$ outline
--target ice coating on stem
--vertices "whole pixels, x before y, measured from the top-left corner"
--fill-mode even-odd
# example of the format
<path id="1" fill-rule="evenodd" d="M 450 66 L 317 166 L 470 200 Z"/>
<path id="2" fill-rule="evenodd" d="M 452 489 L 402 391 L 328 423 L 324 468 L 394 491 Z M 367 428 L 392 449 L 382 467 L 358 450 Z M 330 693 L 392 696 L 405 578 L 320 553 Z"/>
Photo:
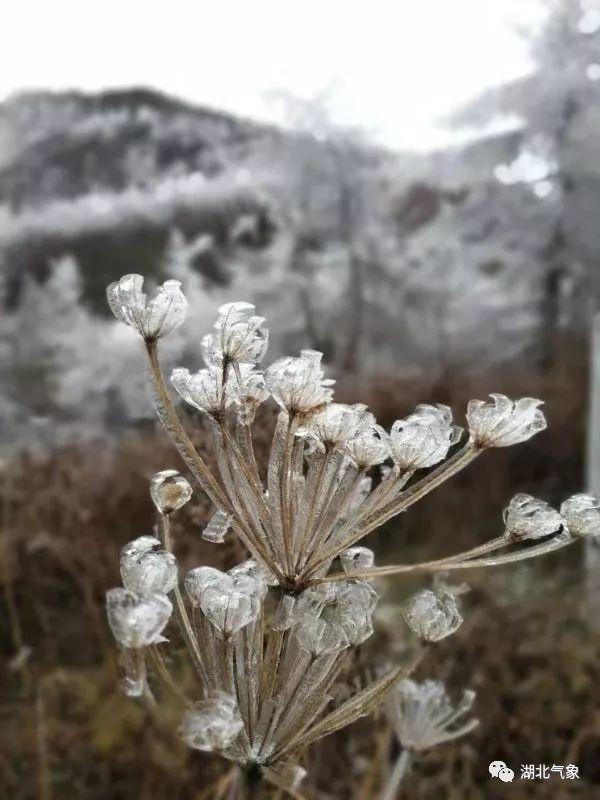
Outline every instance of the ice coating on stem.
<path id="1" fill-rule="evenodd" d="M 395 685 L 384 704 L 385 711 L 403 748 L 416 751 L 423 751 L 442 743 L 462 737 L 474 729 L 478 724 L 478 719 L 463 720 L 471 709 L 475 698 L 475 693 L 469 690 L 465 691 L 461 700 L 456 706 L 452 705 L 444 686 L 440 681 L 430 680 L 419 683 L 404 678 Z"/>
<path id="2" fill-rule="evenodd" d="M 167 280 L 159 288 L 154 298 L 148 302 L 147 297 L 143 292 L 143 276 L 129 273 L 107 287 L 107 300 L 114 315 L 138 332 L 146 342 L 152 342 L 167 335 L 185 320 L 188 303 L 181 289 L 181 282 L 174 280 Z"/>
<path id="3" fill-rule="evenodd" d="M 165 641 L 162 633 L 170 618 L 173 609 L 169 598 L 162 594 L 154 594 L 141 596 L 125 588 L 118 587 L 108 591 L 106 595 L 106 606 L 108 621 L 115 638 L 122 647 L 136 649 Z"/>
<path id="4" fill-rule="evenodd" d="M 435 642 L 445 638 L 457 630 L 463 621 L 458 609 L 456 601 L 453 595 L 445 591 L 435 591 L 424 589 L 410 597 L 403 611 L 404 618 L 415 634 L 425 641 Z"/>
<path id="5" fill-rule="evenodd" d="M 521 493 L 514 496 L 504 512 L 504 520 L 506 527 L 506 532 L 514 539 L 523 540 L 543 538 L 552 534 L 567 529 L 568 525 L 564 517 L 547 503 L 530 495 Z"/>
<path id="6" fill-rule="evenodd" d="M 405 472 L 434 466 L 446 457 L 449 449 L 460 439 L 462 429 L 452 424 L 452 412 L 448 406 L 420 404 L 416 407 L 415 411 L 406 418 L 393 423 L 390 435 L 390 449 L 392 457 L 399 468 Z"/>
<path id="7" fill-rule="evenodd" d="M 226 535 L 230 528 L 232 520 L 231 516 L 224 512 L 219 510 L 211 518 L 202 532 L 202 538 L 213 543 L 223 543 Z"/>
<path id="8" fill-rule="evenodd" d="M 243 729 L 243 721 L 234 697 L 224 692 L 217 692 L 212 696 L 195 704 L 193 708 L 186 710 L 177 734 L 189 747 L 203 751 L 221 751 L 227 748 Z"/>
<path id="9" fill-rule="evenodd" d="M 214 325 L 215 333 L 206 335 L 201 342 L 201 351 L 208 366 L 220 366 L 225 362 L 236 362 L 240 364 L 256 364 L 262 360 L 268 347 L 268 330 L 263 327 L 264 317 L 254 316 L 255 306 L 246 302 L 233 302 L 221 306 L 218 310 L 218 318 Z"/>
<path id="10" fill-rule="evenodd" d="M 522 398 L 516 401 L 510 399 L 502 394 L 491 394 L 492 402 L 487 402 L 477 399 L 469 401 L 466 414 L 469 426 L 470 440 L 476 447 L 501 447 L 513 445 L 527 440 L 547 427 L 545 416 L 539 408 L 543 401 L 533 398 Z"/>
<path id="11" fill-rule="evenodd" d="M 192 495 L 192 490 L 191 486 L 187 480 L 175 470 L 164 470 L 155 474 L 150 483 L 150 494 L 155 506 L 160 513 L 166 515 L 174 512 L 178 510 L 189 501 Z"/>
<path id="12" fill-rule="evenodd" d="M 175 557 L 170 553 L 161 548 L 160 543 L 156 538 L 149 536 L 142 536 L 124 546 L 121 552 L 120 561 L 121 577 L 125 588 L 139 595 L 166 594 L 172 591 L 177 582 L 177 567 Z"/>

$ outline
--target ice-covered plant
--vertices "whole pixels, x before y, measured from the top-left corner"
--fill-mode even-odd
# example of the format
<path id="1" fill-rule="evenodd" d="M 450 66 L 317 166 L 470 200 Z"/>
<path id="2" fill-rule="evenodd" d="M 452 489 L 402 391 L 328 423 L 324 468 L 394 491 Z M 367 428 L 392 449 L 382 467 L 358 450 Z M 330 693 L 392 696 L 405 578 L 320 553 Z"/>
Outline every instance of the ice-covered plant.
<path id="1" fill-rule="evenodd" d="M 469 690 L 465 691 L 461 700 L 455 708 L 452 704 L 444 686 L 440 681 L 427 680 L 420 684 L 408 679 L 403 679 L 393 687 L 385 701 L 385 712 L 400 744 L 401 750 L 380 800 L 393 800 L 415 754 L 425 751 L 442 743 L 456 739 L 472 731 L 478 724 L 478 720 L 472 717 L 464 722 L 464 718 L 472 708 L 476 693 Z"/>
<path id="2" fill-rule="evenodd" d="M 157 414 L 196 482 L 215 507 L 202 536 L 216 544 L 235 534 L 247 549 L 250 559 L 225 572 L 204 565 L 190 570 L 180 587 L 170 539 L 170 519 L 191 497 L 188 481 L 172 469 L 157 474 L 150 487 L 157 514 L 157 538 L 144 535 L 125 547 L 120 561 L 124 588 L 112 589 L 106 598 L 109 621 L 121 650 L 126 692 L 153 700 L 144 663 L 149 654 L 157 672 L 181 697 L 157 646 L 173 611 L 198 677 L 197 697 L 187 700 L 178 734 L 192 748 L 217 752 L 240 766 L 240 793 L 261 776 L 292 793 L 304 773 L 297 760 L 308 745 L 375 709 L 395 684 L 395 696 L 408 695 L 410 664 L 394 668 L 339 705 L 332 704 L 332 688 L 350 664 L 352 651 L 370 637 L 377 594 L 370 582 L 381 575 L 449 572 L 514 562 L 558 549 L 600 530 L 600 503 L 582 494 L 563 502 L 560 512 L 528 495 L 516 495 L 505 512 L 505 529 L 499 537 L 464 552 L 424 563 L 374 566 L 373 552 L 358 543 L 372 531 L 404 511 L 478 457 L 484 450 L 524 442 L 546 426 L 539 400 L 492 395 L 492 402 L 470 401 L 467 411 L 469 435 L 463 438 L 447 406 L 420 405 L 386 433 L 365 406 L 333 403 L 333 381 L 326 377 L 320 353 L 306 350 L 296 358 L 280 358 L 261 372 L 258 367 L 265 355 L 269 334 L 249 303 L 231 303 L 221 307 L 213 331 L 200 344 L 206 367 L 195 373 L 175 368 L 170 381 L 182 400 L 207 418 L 217 468 L 214 474 L 192 443 L 180 419 L 158 361 L 158 340 L 185 319 L 186 302 L 177 283 L 168 280 L 149 303 L 142 291 L 143 277 L 129 274 L 107 289 L 113 313 L 140 334 L 147 352 L 152 393 Z M 455 631 L 463 621 L 453 587 L 436 582 L 406 600 L 403 618 L 422 642 L 434 643 Z M 253 426 L 257 409 L 271 397 L 279 409 L 266 470 L 261 470 L 254 455 Z M 433 735 L 447 729 L 446 701 L 438 700 L 445 712 L 428 723 Z"/>

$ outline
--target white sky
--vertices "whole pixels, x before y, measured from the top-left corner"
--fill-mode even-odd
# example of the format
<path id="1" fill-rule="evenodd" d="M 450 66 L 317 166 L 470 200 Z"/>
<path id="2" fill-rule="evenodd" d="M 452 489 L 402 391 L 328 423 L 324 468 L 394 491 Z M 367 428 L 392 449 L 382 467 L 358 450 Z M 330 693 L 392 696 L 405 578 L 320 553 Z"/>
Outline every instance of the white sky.
<path id="1" fill-rule="evenodd" d="M 483 89 L 524 74 L 530 69 L 526 42 L 515 33 L 515 25 L 539 27 L 544 11 L 544 0 L 289 0 L 102 0 L 91 3 L 78 0 L 6 0 L 2 12 L 2 43 L 0 47 L 0 99 L 24 88 L 99 90 L 103 88 L 133 85 L 150 86 L 189 100 L 256 118 L 277 121 L 277 108 L 265 100 L 266 91 L 281 88 L 305 98 L 332 89 L 332 113 L 337 122 L 367 129 L 388 146 L 427 148 L 443 144 L 449 137 L 434 121 Z"/>

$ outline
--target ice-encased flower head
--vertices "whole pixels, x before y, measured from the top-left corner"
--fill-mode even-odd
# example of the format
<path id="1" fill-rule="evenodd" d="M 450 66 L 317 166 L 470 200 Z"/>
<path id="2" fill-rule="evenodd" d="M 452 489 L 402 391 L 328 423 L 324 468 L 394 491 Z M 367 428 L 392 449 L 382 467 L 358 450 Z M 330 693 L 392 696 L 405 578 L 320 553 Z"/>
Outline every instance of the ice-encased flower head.
<path id="1" fill-rule="evenodd" d="M 238 414 L 244 423 L 249 424 L 253 421 L 258 407 L 269 398 L 269 391 L 267 390 L 263 373 L 254 370 L 251 365 L 241 364 L 239 368 L 229 381 L 232 397 L 237 406 Z"/>
<path id="2" fill-rule="evenodd" d="M 389 435 L 381 426 L 377 424 L 373 415 L 368 412 L 362 412 L 359 425 L 355 433 L 345 444 L 345 450 L 360 470 L 366 469 L 383 462 L 389 457 Z"/>
<path id="3" fill-rule="evenodd" d="M 585 494 L 576 494 L 564 501 L 560 508 L 560 512 L 567 522 L 569 530 L 572 536 L 578 537 L 589 536 L 596 536 L 600 534 L 600 500 L 593 496 Z"/>
<path id="4" fill-rule="evenodd" d="M 277 403 L 291 414 L 304 414 L 313 412 L 331 401 L 333 391 L 330 387 L 336 382 L 331 379 L 325 379 L 323 370 L 321 365 L 322 353 L 310 350 L 302 350 L 299 358 L 288 357 L 282 358 L 270 365 L 265 372 L 265 379 L 267 388 Z"/>
<path id="5" fill-rule="evenodd" d="M 164 641 L 162 633 L 172 613 L 172 605 L 168 597 L 162 594 L 156 594 L 141 596 L 125 588 L 118 587 L 108 591 L 106 595 L 106 606 L 108 621 L 115 638 L 120 645 L 127 648 L 137 649 Z"/>
<path id="6" fill-rule="evenodd" d="M 415 634 L 425 641 L 435 642 L 447 637 L 457 630 L 463 621 L 458 609 L 456 601 L 453 595 L 443 590 L 435 591 L 426 589 L 418 592 L 410 597 L 403 611 L 404 618 Z"/>
<path id="7" fill-rule="evenodd" d="M 300 646 L 315 655 L 333 652 L 360 644 L 373 634 L 372 615 L 379 596 L 368 583 L 359 581 L 349 581 L 309 588 L 299 595 L 290 617 L 290 625 L 296 622 L 295 635 Z"/>
<path id="8" fill-rule="evenodd" d="M 240 364 L 256 364 L 262 360 L 268 347 L 268 330 L 262 326 L 266 319 L 254 315 L 255 308 L 252 304 L 245 302 L 233 302 L 220 307 L 218 311 L 219 316 L 214 326 L 215 333 L 206 335 L 202 340 L 201 347 L 204 358 L 208 366 L 220 366 L 225 362 L 236 362 Z"/>
<path id="9" fill-rule="evenodd" d="M 546 502 L 527 494 L 520 493 L 514 496 L 504 512 L 504 520 L 506 527 L 506 532 L 515 540 L 543 538 L 567 528 L 567 523 L 563 516 Z"/>
<path id="10" fill-rule="evenodd" d="M 230 389 L 231 377 L 223 384 L 222 370 L 215 368 L 202 369 L 195 373 L 191 374 L 187 368 L 175 368 L 171 376 L 171 383 L 184 401 L 205 413 L 212 415 L 219 413 L 233 401 Z"/>
<path id="11" fill-rule="evenodd" d="M 403 748 L 414 751 L 423 751 L 442 743 L 462 737 L 474 729 L 479 724 L 476 719 L 458 722 L 471 710 L 476 694 L 469 690 L 465 691 L 461 700 L 454 708 L 441 681 L 427 680 L 419 684 L 406 678 L 394 685 L 385 702 L 385 711 Z"/>
<path id="12" fill-rule="evenodd" d="M 112 311 L 117 318 L 136 330 L 146 342 L 151 342 L 163 337 L 171 332 L 185 320 L 188 303 L 181 289 L 181 282 L 174 280 L 167 280 L 159 288 L 154 298 L 149 301 L 142 290 L 144 278 L 137 274 L 128 274 L 107 286 L 107 300 Z"/>
<path id="13" fill-rule="evenodd" d="M 234 697 L 224 692 L 217 692 L 210 697 L 197 703 L 185 712 L 177 734 L 189 747 L 204 751 L 220 751 L 226 749 L 234 740 L 244 727 L 237 703 Z"/>
<path id="14" fill-rule="evenodd" d="M 469 401 L 466 414 L 469 426 L 470 440 L 476 447 L 501 447 L 513 445 L 527 440 L 547 427 L 545 416 L 539 408 L 543 401 L 533 398 L 524 398 L 514 401 L 501 394 L 491 394 L 492 402 L 487 402 L 477 399 Z"/>
<path id="15" fill-rule="evenodd" d="M 122 581 L 125 588 L 139 595 L 160 594 L 166 594 L 173 590 L 177 582 L 177 567 L 174 555 L 161 548 L 159 540 L 151 536 L 142 536 L 124 546 L 120 556 L 120 569 Z"/>
<path id="16" fill-rule="evenodd" d="M 175 470 L 164 470 L 155 474 L 150 483 L 150 494 L 154 504 L 161 514 L 167 515 L 178 510 L 190 500 L 192 493 L 192 488 L 188 481 Z"/>
<path id="17" fill-rule="evenodd" d="M 430 467 L 442 461 L 446 456 L 450 447 L 458 441 L 462 432 L 461 428 L 452 424 L 452 412 L 448 406 L 438 404 L 437 406 L 422 404 L 416 407 L 415 411 L 406 418 L 393 423 L 390 435 L 390 449 L 393 460 L 402 471 L 410 471 Z"/>
<path id="18" fill-rule="evenodd" d="M 297 435 L 308 439 L 315 443 L 319 449 L 333 448 L 348 442 L 361 426 L 361 419 L 367 408 L 363 405 L 356 405 L 352 406 L 336 403 L 331 403 L 312 417 L 298 429 Z"/>
<path id="19" fill-rule="evenodd" d="M 185 587 L 192 604 L 199 607 L 202 612 L 223 635 L 232 635 L 256 619 L 260 612 L 263 598 L 267 590 L 266 580 L 258 575 L 251 574 L 247 571 L 236 572 L 235 568 L 229 574 L 210 567 L 200 567 L 190 570 L 185 579 Z"/>
<path id="20" fill-rule="evenodd" d="M 374 553 L 371 549 L 361 546 L 355 546 L 343 551 L 340 555 L 340 559 L 343 571 L 350 577 L 354 573 L 373 567 L 374 563 Z"/>

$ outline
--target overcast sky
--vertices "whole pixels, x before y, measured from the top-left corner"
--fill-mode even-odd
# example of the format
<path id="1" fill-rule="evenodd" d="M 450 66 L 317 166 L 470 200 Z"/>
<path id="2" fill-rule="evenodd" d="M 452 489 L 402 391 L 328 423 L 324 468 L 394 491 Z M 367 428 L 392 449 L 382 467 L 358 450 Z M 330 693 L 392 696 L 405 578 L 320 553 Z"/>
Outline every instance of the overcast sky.
<path id="1" fill-rule="evenodd" d="M 0 99 L 25 88 L 94 90 L 131 85 L 148 85 L 188 100 L 262 119 L 278 121 L 278 108 L 264 98 L 268 90 L 281 88 L 305 98 L 330 89 L 333 115 L 340 123 L 363 127 L 388 146 L 428 148 L 444 143 L 448 137 L 435 120 L 483 89 L 525 74 L 530 68 L 526 41 L 515 32 L 517 26 L 539 27 L 544 11 L 544 0 L 295 0 L 105 0 L 86 3 L 79 0 L 7 0 L 3 7 L 0 55 Z"/>

